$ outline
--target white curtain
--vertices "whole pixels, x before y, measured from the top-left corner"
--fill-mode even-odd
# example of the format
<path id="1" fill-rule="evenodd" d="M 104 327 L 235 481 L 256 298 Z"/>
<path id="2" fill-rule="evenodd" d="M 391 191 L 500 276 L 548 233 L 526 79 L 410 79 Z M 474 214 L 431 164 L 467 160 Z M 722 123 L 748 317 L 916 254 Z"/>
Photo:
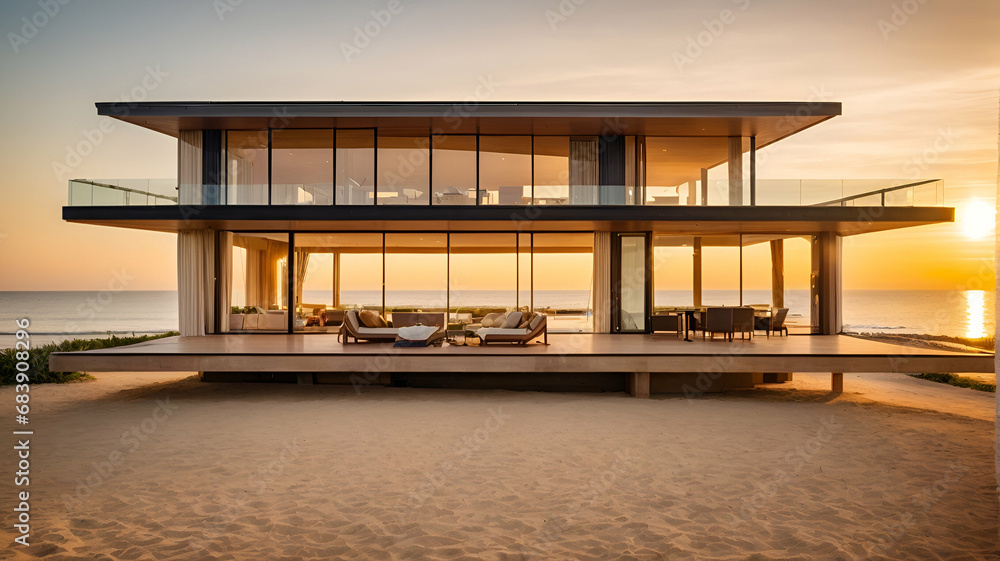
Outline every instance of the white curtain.
<path id="1" fill-rule="evenodd" d="M 596 138 L 570 138 L 569 176 L 570 204 L 598 204 L 598 142 Z"/>
<path id="2" fill-rule="evenodd" d="M 611 333 L 611 232 L 595 232 L 594 247 L 594 269 L 593 273 L 594 285 L 593 293 L 594 313 L 594 333 Z"/>
<path id="3" fill-rule="evenodd" d="M 297 299 L 296 305 L 304 301 L 303 288 L 305 277 L 308 270 L 308 265 L 310 258 L 310 251 L 302 249 L 295 252 L 295 282 L 296 286 L 295 295 Z"/>
<path id="4" fill-rule="evenodd" d="M 215 314 L 214 297 L 215 276 L 214 271 L 214 232 L 210 230 L 179 231 L 177 253 L 178 271 L 179 332 L 181 336 L 201 336 L 213 331 Z"/>
<path id="5" fill-rule="evenodd" d="M 233 244 L 234 234 L 230 232 L 221 232 L 219 243 L 219 257 L 218 261 L 219 269 L 217 273 L 220 290 L 220 296 L 218 304 L 219 330 L 221 334 L 229 331 L 229 317 L 232 298 L 233 270 Z"/>
<path id="6" fill-rule="evenodd" d="M 180 204 L 202 205 L 202 130 L 180 130 L 178 136 L 178 160 L 179 200 Z"/>

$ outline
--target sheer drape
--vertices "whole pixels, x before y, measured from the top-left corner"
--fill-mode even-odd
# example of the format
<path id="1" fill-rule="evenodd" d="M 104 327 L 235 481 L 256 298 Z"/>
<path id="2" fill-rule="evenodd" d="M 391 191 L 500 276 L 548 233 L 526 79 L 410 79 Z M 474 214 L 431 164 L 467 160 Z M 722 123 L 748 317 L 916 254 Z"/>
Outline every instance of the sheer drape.
<path id="1" fill-rule="evenodd" d="M 200 336 L 213 331 L 215 314 L 214 297 L 214 254 L 215 245 L 214 232 L 210 230 L 179 231 L 177 252 L 178 264 L 178 276 L 179 330 L 181 336 Z"/>
<path id="2" fill-rule="evenodd" d="M 570 138 L 569 176 L 570 204 L 598 204 L 598 143 L 596 138 Z"/>
<path id="3" fill-rule="evenodd" d="M 180 130 L 178 137 L 178 160 L 179 204 L 193 204 L 198 205 L 202 204 L 202 130 Z"/>
<path id="4" fill-rule="evenodd" d="M 219 237 L 219 253 L 217 277 L 220 289 L 220 296 L 217 306 L 217 312 L 220 319 L 219 325 L 221 334 L 229 331 L 229 324 L 228 320 L 232 298 L 233 280 L 233 240 L 234 236 L 232 232 L 220 232 Z"/>
<path id="5" fill-rule="evenodd" d="M 298 299 L 297 304 L 302 302 L 304 300 L 303 293 L 303 286 L 308 267 L 310 256 L 310 252 L 307 250 L 299 250 L 295 252 L 295 297 Z"/>
<path id="6" fill-rule="evenodd" d="M 594 316 L 594 333 L 610 333 L 611 327 L 611 234 L 607 232 L 595 232 L 594 248 L 593 294 Z"/>

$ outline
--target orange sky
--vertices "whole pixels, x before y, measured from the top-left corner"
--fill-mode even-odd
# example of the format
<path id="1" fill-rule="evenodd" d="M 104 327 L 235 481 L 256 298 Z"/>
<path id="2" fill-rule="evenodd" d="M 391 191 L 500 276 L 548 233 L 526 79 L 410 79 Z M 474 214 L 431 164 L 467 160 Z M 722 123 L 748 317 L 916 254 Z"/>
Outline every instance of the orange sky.
<path id="1" fill-rule="evenodd" d="M 93 102 L 126 99 L 168 100 L 465 100 L 485 81 L 493 85 L 485 100 L 807 100 L 819 98 L 843 102 L 844 115 L 779 143 L 759 156 L 759 178 L 944 178 L 946 204 L 962 208 L 974 199 L 995 205 L 997 154 L 1000 4 L 991 0 L 922 3 L 915 13 L 893 19 L 893 1 L 795 2 L 752 1 L 604 2 L 404 3 L 367 43 L 356 35 L 387 5 L 383 2 L 244 2 L 220 15 L 210 1 L 142 3 L 111 0 L 93 4 L 69 3 L 28 39 L 22 23 L 40 9 L 34 2 L 0 4 L 0 25 L 8 41 L 0 49 L 4 72 L 1 113 L 5 133 L 0 140 L 0 255 L 4 264 L 0 290 L 104 289 L 121 273 L 130 278 L 127 289 L 175 289 L 175 237 L 170 235 L 64 223 L 61 218 L 69 178 L 175 178 L 176 140 L 96 115 Z M 993 259 L 993 237 L 971 240 L 957 224 L 846 238 L 844 288 L 963 288 L 981 282 Z M 706 288 L 726 278 L 726 270 L 706 271 Z M 88 141 L 94 146 L 77 160 L 67 154 Z M 716 25 L 723 10 L 732 10 L 732 24 Z M 11 42 L 11 34 L 23 34 L 26 40 Z"/>

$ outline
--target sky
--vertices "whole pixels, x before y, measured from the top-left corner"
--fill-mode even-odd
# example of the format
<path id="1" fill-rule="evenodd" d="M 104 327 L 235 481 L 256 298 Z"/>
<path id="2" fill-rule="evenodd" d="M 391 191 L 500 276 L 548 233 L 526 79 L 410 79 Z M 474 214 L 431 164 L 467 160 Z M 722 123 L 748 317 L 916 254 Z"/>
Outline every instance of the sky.
<path id="1" fill-rule="evenodd" d="M 35 0 L 0 3 L 1 116 L 5 133 L 0 140 L 0 290 L 103 290 L 122 281 L 130 291 L 176 288 L 175 235 L 62 222 L 69 178 L 176 178 L 176 139 L 96 115 L 95 101 L 466 100 L 489 82 L 487 100 L 796 101 L 842 101 L 843 115 L 785 140 L 758 154 L 758 178 L 932 178 L 945 180 L 944 204 L 957 207 L 960 223 L 849 237 L 844 240 L 844 288 L 992 289 L 993 245 L 992 210 L 996 199 L 1000 76 L 1000 4 L 994 0 L 797 0 L 640 1 L 580 0 L 478 2 L 399 0 L 332 2 L 242 0 L 136 1 Z M 706 288 L 729 272 L 706 272 Z"/>

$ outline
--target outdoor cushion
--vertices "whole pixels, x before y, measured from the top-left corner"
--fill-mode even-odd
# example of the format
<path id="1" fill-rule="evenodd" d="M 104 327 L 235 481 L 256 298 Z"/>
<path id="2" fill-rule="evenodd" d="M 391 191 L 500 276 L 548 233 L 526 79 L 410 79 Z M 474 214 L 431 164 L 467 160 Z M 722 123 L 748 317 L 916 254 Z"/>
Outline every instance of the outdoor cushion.
<path id="1" fill-rule="evenodd" d="M 523 316 L 523 320 L 518 326 L 519 328 L 524 329 L 529 329 L 531 321 L 537 316 L 537 313 L 531 312 Z"/>
<path id="2" fill-rule="evenodd" d="M 494 327 L 499 327 L 505 329 L 517 328 L 521 322 L 522 318 L 522 313 L 519 311 L 514 311 L 508 313 L 503 323 L 498 326 L 494 321 Z"/>
<path id="3" fill-rule="evenodd" d="M 354 310 L 349 310 L 346 315 L 346 318 L 352 331 L 357 333 L 360 327 L 358 316 L 358 312 Z"/>
<path id="4" fill-rule="evenodd" d="M 362 327 L 358 329 L 358 335 L 398 335 L 398 329 L 394 328 L 372 328 Z"/>
<path id="5" fill-rule="evenodd" d="M 436 326 L 408 326 L 398 328 L 398 334 L 400 338 L 413 341 L 424 341 L 436 333 L 440 329 Z"/>
<path id="6" fill-rule="evenodd" d="M 494 325 L 498 319 L 501 320 L 501 325 L 505 315 L 502 313 L 489 313 L 482 319 L 481 324 L 484 327 L 492 327 L 496 326 L 499 327 L 499 325 Z"/>
<path id="7" fill-rule="evenodd" d="M 528 333 L 528 329 L 510 328 L 484 328 L 477 331 L 477 335 L 482 338 L 492 335 L 524 335 Z"/>
<path id="8" fill-rule="evenodd" d="M 374 328 L 381 327 L 379 320 L 379 316 L 374 311 L 367 310 L 360 312 L 359 317 L 362 324 L 366 327 L 370 328 Z"/>
<path id="9" fill-rule="evenodd" d="M 528 327 L 531 331 L 532 330 L 536 329 L 541 322 L 545 319 L 545 316 L 541 314 L 537 314 L 531 321 Z"/>

